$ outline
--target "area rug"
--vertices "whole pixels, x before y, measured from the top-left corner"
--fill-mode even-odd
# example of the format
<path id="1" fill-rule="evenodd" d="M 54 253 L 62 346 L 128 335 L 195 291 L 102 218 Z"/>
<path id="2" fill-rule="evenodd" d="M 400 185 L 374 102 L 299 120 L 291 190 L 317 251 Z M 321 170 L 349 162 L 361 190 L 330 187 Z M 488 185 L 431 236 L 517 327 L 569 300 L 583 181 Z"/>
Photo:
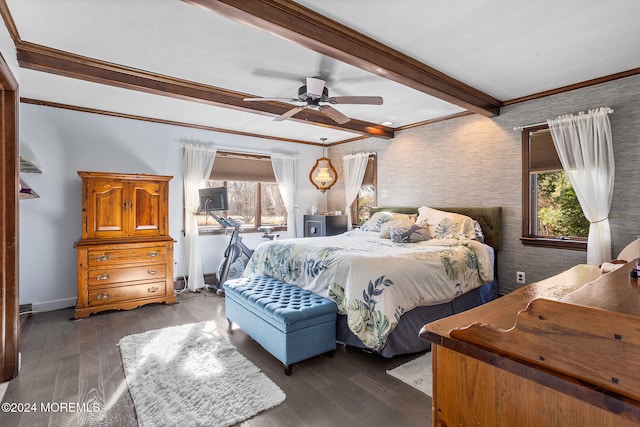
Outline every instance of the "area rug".
<path id="1" fill-rule="evenodd" d="M 174 426 L 230 426 L 253 417 L 260 412 L 278 405 L 284 401 L 286 397 L 282 390 L 252 363 L 243 356 L 223 337 L 217 334 L 215 322 L 203 322 L 150 331 L 122 338 L 119 343 L 126 379 L 137 414 L 139 427 Z"/>
<path id="2" fill-rule="evenodd" d="M 409 385 L 421 391 L 429 396 L 432 396 L 432 352 L 427 353 L 401 365 L 393 369 L 387 371 L 387 373 Z"/>

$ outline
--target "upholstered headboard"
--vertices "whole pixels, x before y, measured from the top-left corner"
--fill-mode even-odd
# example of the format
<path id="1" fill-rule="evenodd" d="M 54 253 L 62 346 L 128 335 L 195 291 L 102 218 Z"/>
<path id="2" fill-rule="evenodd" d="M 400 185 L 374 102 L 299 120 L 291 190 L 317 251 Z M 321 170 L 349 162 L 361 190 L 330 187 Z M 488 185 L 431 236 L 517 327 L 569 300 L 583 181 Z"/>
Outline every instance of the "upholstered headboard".
<path id="1" fill-rule="evenodd" d="M 502 246 L 502 207 L 434 207 L 434 209 L 462 214 L 477 220 L 481 227 L 485 237 L 485 243 L 491 246 L 497 251 L 501 250 Z M 409 214 L 418 214 L 418 208 L 408 207 L 370 207 L 370 213 L 372 216 L 375 212 L 384 211 Z"/>

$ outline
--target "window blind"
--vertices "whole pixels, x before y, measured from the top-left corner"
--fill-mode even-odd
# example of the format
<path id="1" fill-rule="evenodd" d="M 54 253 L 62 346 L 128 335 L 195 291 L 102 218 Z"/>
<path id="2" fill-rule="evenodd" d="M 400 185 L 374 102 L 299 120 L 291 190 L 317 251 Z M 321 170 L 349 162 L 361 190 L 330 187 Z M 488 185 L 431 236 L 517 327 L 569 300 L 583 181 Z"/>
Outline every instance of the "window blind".
<path id="1" fill-rule="evenodd" d="M 375 154 L 369 156 L 365 172 L 362 183 L 362 185 L 375 185 L 376 169 L 375 170 L 376 162 L 376 158 Z"/>
<path id="2" fill-rule="evenodd" d="M 531 133 L 529 138 L 529 172 L 532 174 L 542 173 L 563 170 L 563 168 L 554 145 L 549 129 L 543 129 Z"/>
<path id="3" fill-rule="evenodd" d="M 211 180 L 240 181 L 260 182 L 275 183 L 276 181 L 271 162 L 271 158 L 267 156 L 245 154 L 217 151 L 216 156 L 210 178 Z"/>

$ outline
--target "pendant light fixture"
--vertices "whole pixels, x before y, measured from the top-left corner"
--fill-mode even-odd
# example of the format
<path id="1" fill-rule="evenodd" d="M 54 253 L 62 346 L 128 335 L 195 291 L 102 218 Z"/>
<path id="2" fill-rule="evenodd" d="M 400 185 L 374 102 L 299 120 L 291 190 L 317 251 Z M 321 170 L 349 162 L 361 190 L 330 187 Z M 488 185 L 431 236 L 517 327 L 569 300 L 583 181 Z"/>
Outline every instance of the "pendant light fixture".
<path id="1" fill-rule="evenodd" d="M 324 193 L 326 191 L 330 189 L 336 183 L 338 176 L 336 169 L 332 164 L 329 158 L 326 157 L 326 138 L 321 138 L 323 146 L 323 157 L 317 159 L 315 164 L 309 174 L 309 178 L 314 187 Z"/>

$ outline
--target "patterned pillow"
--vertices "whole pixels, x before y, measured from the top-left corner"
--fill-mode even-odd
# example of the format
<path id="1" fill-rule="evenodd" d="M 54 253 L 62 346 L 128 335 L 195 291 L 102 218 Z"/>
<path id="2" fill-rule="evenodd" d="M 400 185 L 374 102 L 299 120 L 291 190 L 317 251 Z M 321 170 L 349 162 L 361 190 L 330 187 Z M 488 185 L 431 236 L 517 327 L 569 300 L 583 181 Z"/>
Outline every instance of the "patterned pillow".
<path id="1" fill-rule="evenodd" d="M 391 240 L 396 243 L 412 243 L 429 240 L 430 236 L 428 226 L 424 224 L 418 224 L 417 223 L 410 225 L 403 225 L 389 228 L 389 231 Z"/>
<path id="2" fill-rule="evenodd" d="M 476 232 L 474 228 L 473 219 L 467 216 L 455 213 L 447 212 L 434 209 L 427 207 L 422 207 L 418 209 L 419 215 L 416 222 L 420 224 L 425 223 L 428 227 L 431 238 L 444 239 L 444 238 L 463 239 L 477 240 Z"/>
<path id="3" fill-rule="evenodd" d="M 381 225 L 380 230 L 380 238 L 390 239 L 390 228 L 395 227 L 403 226 L 407 226 L 411 225 L 415 223 L 415 215 L 398 214 L 394 214 L 394 219 L 386 222 Z"/>
<path id="4" fill-rule="evenodd" d="M 381 212 L 377 212 L 368 220 L 361 226 L 361 231 L 371 231 L 380 232 L 383 224 L 389 221 L 398 219 L 402 219 L 407 217 L 411 217 L 411 215 L 390 212 L 382 211 Z"/>
<path id="5" fill-rule="evenodd" d="M 361 227 L 361 231 L 371 231 L 380 232 L 381 227 L 384 223 L 393 220 L 393 214 L 389 212 L 377 212 L 367 220 Z"/>
<path id="6" fill-rule="evenodd" d="M 484 243 L 484 234 L 478 221 L 474 220 L 473 219 L 473 223 L 475 235 L 475 240 L 480 241 L 478 242 Z"/>

